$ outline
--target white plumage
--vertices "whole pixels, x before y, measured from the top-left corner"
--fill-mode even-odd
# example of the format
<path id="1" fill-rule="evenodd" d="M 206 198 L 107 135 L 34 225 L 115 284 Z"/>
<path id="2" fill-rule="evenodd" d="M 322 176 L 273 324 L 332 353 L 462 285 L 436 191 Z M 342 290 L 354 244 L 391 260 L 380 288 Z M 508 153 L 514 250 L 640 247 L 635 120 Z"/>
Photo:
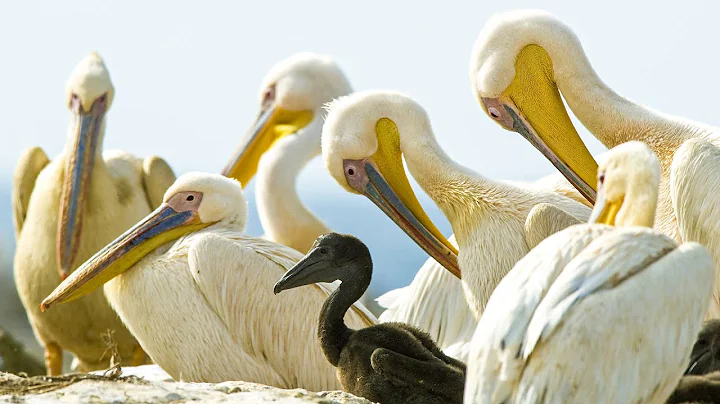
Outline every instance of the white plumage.
<path id="1" fill-rule="evenodd" d="M 549 402 L 580 403 L 608 402 L 619 403 L 663 403 L 670 395 L 684 371 L 704 313 L 711 298 L 714 272 L 712 259 L 706 248 L 696 243 L 679 245 L 670 238 L 648 228 L 653 225 L 654 208 L 647 214 L 646 200 L 656 198 L 660 172 L 657 160 L 646 146 L 634 141 L 617 147 L 599 169 L 604 181 L 593 217 L 622 227 L 614 227 L 601 224 L 583 224 L 570 227 L 544 240 L 516 265 L 500 283 L 491 297 L 473 339 L 465 393 L 465 403 L 526 403 Z"/>

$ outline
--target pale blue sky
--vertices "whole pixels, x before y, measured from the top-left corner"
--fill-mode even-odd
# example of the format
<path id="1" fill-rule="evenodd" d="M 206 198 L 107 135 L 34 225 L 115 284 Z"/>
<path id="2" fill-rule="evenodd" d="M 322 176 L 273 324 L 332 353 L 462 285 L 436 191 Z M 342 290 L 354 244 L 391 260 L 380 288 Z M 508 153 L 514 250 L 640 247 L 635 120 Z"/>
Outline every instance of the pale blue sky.
<path id="1" fill-rule="evenodd" d="M 489 15 L 504 10 L 541 5 L 565 20 L 577 32 L 596 70 L 607 83 L 624 95 L 664 111 L 712 123 L 716 104 L 713 92 L 720 87 L 713 76 L 718 70 L 715 44 L 720 32 L 717 18 L 720 6 L 712 1 L 576 1 L 492 1 L 454 2 L 384 1 L 343 2 L 310 0 L 237 2 L 141 1 L 106 2 L 92 1 L 4 2 L 0 9 L 0 110 L 4 119 L 0 119 L 0 182 L 7 184 L 21 149 L 40 144 L 53 157 L 65 141 L 68 113 L 64 104 L 64 83 L 75 64 L 91 50 L 98 50 L 107 62 L 118 93 L 109 115 L 105 148 L 120 148 L 141 155 L 160 154 L 180 173 L 190 170 L 219 171 L 257 113 L 256 92 L 267 69 L 279 60 L 299 50 L 329 53 L 337 59 L 356 89 L 393 88 L 415 97 L 429 112 L 440 143 L 454 159 L 492 178 L 531 180 L 554 171 L 544 158 L 516 134 L 505 132 L 487 118 L 472 97 L 467 71 L 471 47 Z M 341 192 L 318 159 L 302 175 L 300 186 Z M 591 152 L 603 150 L 595 140 L 590 142 Z"/>

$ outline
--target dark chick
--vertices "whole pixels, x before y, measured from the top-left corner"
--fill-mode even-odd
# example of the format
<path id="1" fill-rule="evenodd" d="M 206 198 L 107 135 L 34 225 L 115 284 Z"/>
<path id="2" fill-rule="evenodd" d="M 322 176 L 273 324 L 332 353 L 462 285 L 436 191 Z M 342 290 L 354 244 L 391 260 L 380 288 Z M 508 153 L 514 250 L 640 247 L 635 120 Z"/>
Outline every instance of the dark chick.
<path id="1" fill-rule="evenodd" d="M 696 403 L 720 403 L 720 370 L 706 375 L 687 375 L 682 377 L 671 397 L 667 400 L 667 404 Z"/>
<path id="2" fill-rule="evenodd" d="M 690 363 L 686 371 L 686 375 L 701 375 L 716 371 L 720 371 L 720 320 L 710 320 L 705 322 L 693 348 L 690 359 Z"/>
<path id="3" fill-rule="evenodd" d="M 428 334 L 404 323 L 385 323 L 359 330 L 348 329 L 343 319 L 346 312 L 362 295 L 370 284 L 372 273 L 372 260 L 367 247 L 354 236 L 332 233 L 319 237 L 307 255 L 282 277 L 273 288 L 275 293 L 301 286 L 321 282 L 341 281 L 340 285 L 325 302 L 320 313 L 318 337 L 326 358 L 336 368 L 344 391 L 381 403 L 462 403 L 465 377 L 465 364 L 443 354 Z"/>

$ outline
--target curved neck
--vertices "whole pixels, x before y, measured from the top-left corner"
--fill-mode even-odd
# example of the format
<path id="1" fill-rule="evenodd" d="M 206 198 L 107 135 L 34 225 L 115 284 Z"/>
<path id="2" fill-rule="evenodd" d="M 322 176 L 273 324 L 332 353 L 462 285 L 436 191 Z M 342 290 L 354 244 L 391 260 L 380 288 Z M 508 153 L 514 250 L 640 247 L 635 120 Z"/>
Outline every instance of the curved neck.
<path id="1" fill-rule="evenodd" d="M 699 124 L 659 112 L 638 104 L 619 95 L 603 82 L 592 67 L 578 40 L 570 37 L 543 41 L 541 45 L 548 53 L 552 61 L 557 86 L 574 114 L 591 133 L 607 147 L 611 148 L 631 140 L 643 141 L 655 151 L 666 149 L 676 149 L 687 137 L 688 133 L 697 131 Z M 653 126 L 657 130 L 648 131 L 648 126 Z"/>
<path id="2" fill-rule="evenodd" d="M 398 126 L 400 134 L 400 147 L 410 172 L 421 187 L 440 208 L 448 219 L 458 242 L 461 247 L 477 226 L 477 221 L 497 205 L 496 201 L 512 193 L 512 187 L 486 178 L 477 173 L 453 161 L 437 143 L 429 123 L 417 121 L 404 126 Z"/>
<path id="3" fill-rule="evenodd" d="M 337 367 L 342 352 L 354 330 L 350 329 L 345 325 L 344 318 L 346 312 L 362 295 L 367 289 L 371 281 L 372 263 L 369 258 L 359 258 L 345 265 L 354 267 L 346 272 L 348 276 L 343 279 L 338 287 L 323 304 L 319 320 L 318 337 L 324 353 L 327 359 L 333 366 Z"/>
<path id="4" fill-rule="evenodd" d="M 261 157 L 257 173 L 256 196 L 259 218 L 268 239 L 290 247 L 303 253 L 307 252 L 316 238 L 330 231 L 326 225 L 315 216 L 301 201 L 296 189 L 296 182 L 298 175 L 306 164 L 321 153 L 320 140 L 320 132 L 323 121 L 321 111 L 316 111 L 315 118 L 307 127 L 295 134 L 282 138 Z"/>
<path id="5" fill-rule="evenodd" d="M 652 228 L 654 225 L 658 199 L 657 184 L 649 189 L 630 188 L 627 193 L 623 205 L 617 215 L 616 224 L 619 226 L 639 226 Z"/>

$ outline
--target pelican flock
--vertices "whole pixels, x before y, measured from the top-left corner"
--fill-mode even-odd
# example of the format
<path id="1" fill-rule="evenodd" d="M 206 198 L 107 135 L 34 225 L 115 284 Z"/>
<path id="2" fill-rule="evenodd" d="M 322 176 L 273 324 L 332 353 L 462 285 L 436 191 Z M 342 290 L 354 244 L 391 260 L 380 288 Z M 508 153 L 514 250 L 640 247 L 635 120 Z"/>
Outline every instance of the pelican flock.
<path id="1" fill-rule="evenodd" d="M 331 56 L 301 51 L 275 64 L 261 82 L 256 119 L 220 174 L 189 172 L 176 179 L 169 165 L 159 157 L 138 158 L 126 153 L 103 151 L 107 115 L 116 93 L 103 59 L 94 51 L 78 64 L 67 83 L 66 104 L 72 114 L 65 149 L 52 160 L 37 146 L 22 152 L 14 174 L 13 213 L 17 243 L 14 264 L 15 282 L 35 335 L 44 349 L 48 375 L 62 374 L 64 349 L 74 354 L 79 372 L 109 367 L 108 338 L 114 341 L 123 368 L 152 361 L 176 381 L 195 382 L 249 381 L 287 389 L 342 390 L 379 402 L 551 403 L 611 402 L 615 403 L 720 402 L 716 371 L 718 320 L 720 313 L 720 186 L 720 129 L 656 111 L 620 96 L 598 77 L 571 27 L 541 10 L 516 10 L 493 15 L 481 29 L 470 55 L 470 86 L 483 112 L 500 127 L 520 134 L 558 169 L 556 173 L 530 182 L 499 181 L 484 176 L 451 159 L 439 143 L 426 110 L 410 96 L 391 90 L 354 91 L 345 73 Z M 321 155 L 327 172 L 344 191 L 365 196 L 429 256 L 410 284 L 376 298 L 385 311 L 376 318 L 358 301 L 370 285 L 372 272 L 393 270 L 373 264 L 367 245 L 353 236 L 335 233 L 301 201 L 297 175 L 317 156 Z M 444 235 L 430 219 L 410 183 L 410 175 L 446 217 L 454 234 Z M 254 179 L 263 237 L 247 236 L 248 209 L 243 189 Z M 609 150 L 594 157 L 579 136 L 570 112 Z M 364 224 L 361 215 L 346 208 L 349 223 Z"/>
<path id="2" fill-rule="evenodd" d="M 570 27 L 549 13 L 535 10 L 522 10 L 497 15 L 488 22 L 476 42 L 471 62 L 470 75 L 483 108 L 491 118 L 507 129 L 517 131 L 543 153 L 590 201 L 594 201 L 595 190 L 593 186 L 597 164 L 575 130 L 561 99 L 561 94 L 571 111 L 594 136 L 610 149 L 629 140 L 643 141 L 660 159 L 661 173 L 656 229 L 678 241 L 697 241 L 709 248 L 716 262 L 720 262 L 720 206 L 718 181 L 708 180 L 720 167 L 720 129 L 656 111 L 620 96 L 604 83 L 590 65 L 579 40 Z M 713 301 L 708 310 L 708 317 L 720 317 L 720 279 L 716 279 Z"/>

